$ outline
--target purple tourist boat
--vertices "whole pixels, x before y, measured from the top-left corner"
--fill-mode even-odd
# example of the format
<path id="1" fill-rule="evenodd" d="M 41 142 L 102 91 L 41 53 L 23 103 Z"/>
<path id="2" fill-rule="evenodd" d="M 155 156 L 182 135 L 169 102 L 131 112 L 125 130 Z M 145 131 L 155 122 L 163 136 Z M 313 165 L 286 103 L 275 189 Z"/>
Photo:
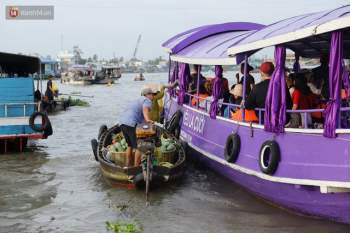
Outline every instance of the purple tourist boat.
<path id="1" fill-rule="evenodd" d="M 174 116 L 182 115 L 182 120 L 178 123 L 181 130 L 180 136 L 195 153 L 191 153 L 214 170 L 268 201 L 298 213 L 350 224 L 350 128 L 342 128 L 340 115 L 350 111 L 350 108 L 342 107 L 340 103 L 340 92 L 341 86 L 350 91 L 349 78 L 343 59 L 350 59 L 350 6 L 344 6 L 333 10 L 302 15 L 283 20 L 266 26 L 250 23 L 230 23 L 204 26 L 187 31 L 170 39 L 163 44 L 170 57 L 169 81 L 179 80 L 179 90 L 170 90 L 166 106 L 166 119 L 170 120 Z M 226 118 L 218 114 L 219 105 L 218 100 L 221 95 L 222 70 L 220 65 L 232 65 L 247 62 L 250 56 L 262 48 L 275 46 L 275 69 L 270 82 L 264 109 L 257 109 L 260 123 L 241 122 Z M 330 98 L 325 109 L 291 110 L 286 109 L 285 66 L 286 49 L 290 49 L 300 56 L 307 58 L 319 58 L 321 54 L 329 53 L 329 92 Z M 216 65 L 212 99 L 209 108 L 203 109 L 188 104 L 188 98 L 200 98 L 186 93 L 189 80 L 189 64 Z M 324 129 L 309 128 L 306 123 L 303 128 L 285 128 L 286 120 L 286 113 L 299 113 L 304 119 L 313 112 L 322 112 L 324 116 Z M 232 108 L 237 108 L 234 104 L 222 103 Z M 296 61 L 295 69 L 300 68 Z M 241 119 L 245 119 L 244 110 Z"/>

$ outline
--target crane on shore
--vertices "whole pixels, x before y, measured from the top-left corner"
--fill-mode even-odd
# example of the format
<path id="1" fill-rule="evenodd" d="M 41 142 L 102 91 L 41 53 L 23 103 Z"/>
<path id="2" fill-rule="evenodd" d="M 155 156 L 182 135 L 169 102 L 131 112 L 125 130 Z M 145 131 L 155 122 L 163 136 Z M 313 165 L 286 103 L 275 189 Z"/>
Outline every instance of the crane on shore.
<path id="1" fill-rule="evenodd" d="M 139 34 L 136 44 L 133 55 L 132 59 L 135 60 L 137 60 L 136 56 L 138 49 L 141 39 L 141 34 Z"/>

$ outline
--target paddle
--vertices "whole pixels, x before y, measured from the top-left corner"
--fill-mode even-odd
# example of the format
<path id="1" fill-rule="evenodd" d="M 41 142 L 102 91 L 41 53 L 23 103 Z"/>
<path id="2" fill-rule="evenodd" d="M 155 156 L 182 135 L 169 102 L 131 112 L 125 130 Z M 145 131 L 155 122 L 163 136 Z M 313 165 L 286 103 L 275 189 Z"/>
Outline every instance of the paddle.
<path id="1" fill-rule="evenodd" d="M 146 173 L 146 186 L 145 190 L 146 194 L 146 206 L 149 206 L 150 205 L 149 200 L 149 193 L 150 177 L 150 153 L 148 153 L 150 152 L 146 153 L 147 159 L 147 161 L 146 166 L 147 164 Z"/>
<path id="2" fill-rule="evenodd" d="M 81 97 L 90 98 L 94 98 L 94 96 L 85 95 L 77 94 L 69 94 L 59 93 L 58 95 L 73 96 Z"/>

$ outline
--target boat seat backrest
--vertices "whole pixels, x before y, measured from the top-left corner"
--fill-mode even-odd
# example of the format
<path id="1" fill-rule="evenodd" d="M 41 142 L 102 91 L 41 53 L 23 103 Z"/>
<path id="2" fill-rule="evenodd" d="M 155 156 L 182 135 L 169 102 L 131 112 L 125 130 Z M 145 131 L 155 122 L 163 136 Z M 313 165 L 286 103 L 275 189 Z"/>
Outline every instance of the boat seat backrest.
<path id="1" fill-rule="evenodd" d="M 24 105 L 26 102 L 26 109 L 25 116 L 30 116 L 34 112 L 35 106 L 30 103 L 34 103 L 34 83 L 32 78 L 0 78 L 0 117 L 5 117 L 5 104 L 7 104 L 7 117 L 24 117 Z M 19 105 L 12 105 L 17 103 Z"/>

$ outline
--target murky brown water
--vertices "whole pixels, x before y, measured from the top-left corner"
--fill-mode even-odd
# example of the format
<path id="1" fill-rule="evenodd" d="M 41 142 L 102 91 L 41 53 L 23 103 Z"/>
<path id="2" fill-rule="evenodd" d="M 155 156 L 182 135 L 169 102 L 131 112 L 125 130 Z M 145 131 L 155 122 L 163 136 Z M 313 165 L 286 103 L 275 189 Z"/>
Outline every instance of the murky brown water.
<path id="1" fill-rule="evenodd" d="M 350 232 L 350 226 L 297 216 L 271 206 L 258 199 L 227 180 L 208 170 L 189 167 L 185 177 L 180 183 L 170 185 L 151 194 L 151 206 L 145 207 L 144 193 L 136 190 L 115 189 L 106 185 L 100 173 L 98 164 L 93 160 L 90 145 L 90 139 L 96 136 L 99 126 L 105 123 L 109 126 L 116 123 L 129 101 L 137 97 L 140 87 L 145 83 L 132 81 L 133 75 L 125 74 L 120 82 L 110 87 L 104 86 L 61 86 L 61 93 L 78 91 L 85 95 L 94 95 L 94 99 L 88 99 L 92 105 L 87 108 L 76 107 L 50 117 L 55 131 L 53 136 L 46 140 L 36 142 L 36 147 L 31 151 L 21 154 L 0 155 L 0 232 L 46 232 L 106 232 L 105 221 L 121 221 L 132 222 L 143 227 L 144 232 L 204 232 L 269 233 L 285 232 L 290 233 L 335 233 Z M 166 74 L 144 75 L 149 82 L 166 82 Z"/>

